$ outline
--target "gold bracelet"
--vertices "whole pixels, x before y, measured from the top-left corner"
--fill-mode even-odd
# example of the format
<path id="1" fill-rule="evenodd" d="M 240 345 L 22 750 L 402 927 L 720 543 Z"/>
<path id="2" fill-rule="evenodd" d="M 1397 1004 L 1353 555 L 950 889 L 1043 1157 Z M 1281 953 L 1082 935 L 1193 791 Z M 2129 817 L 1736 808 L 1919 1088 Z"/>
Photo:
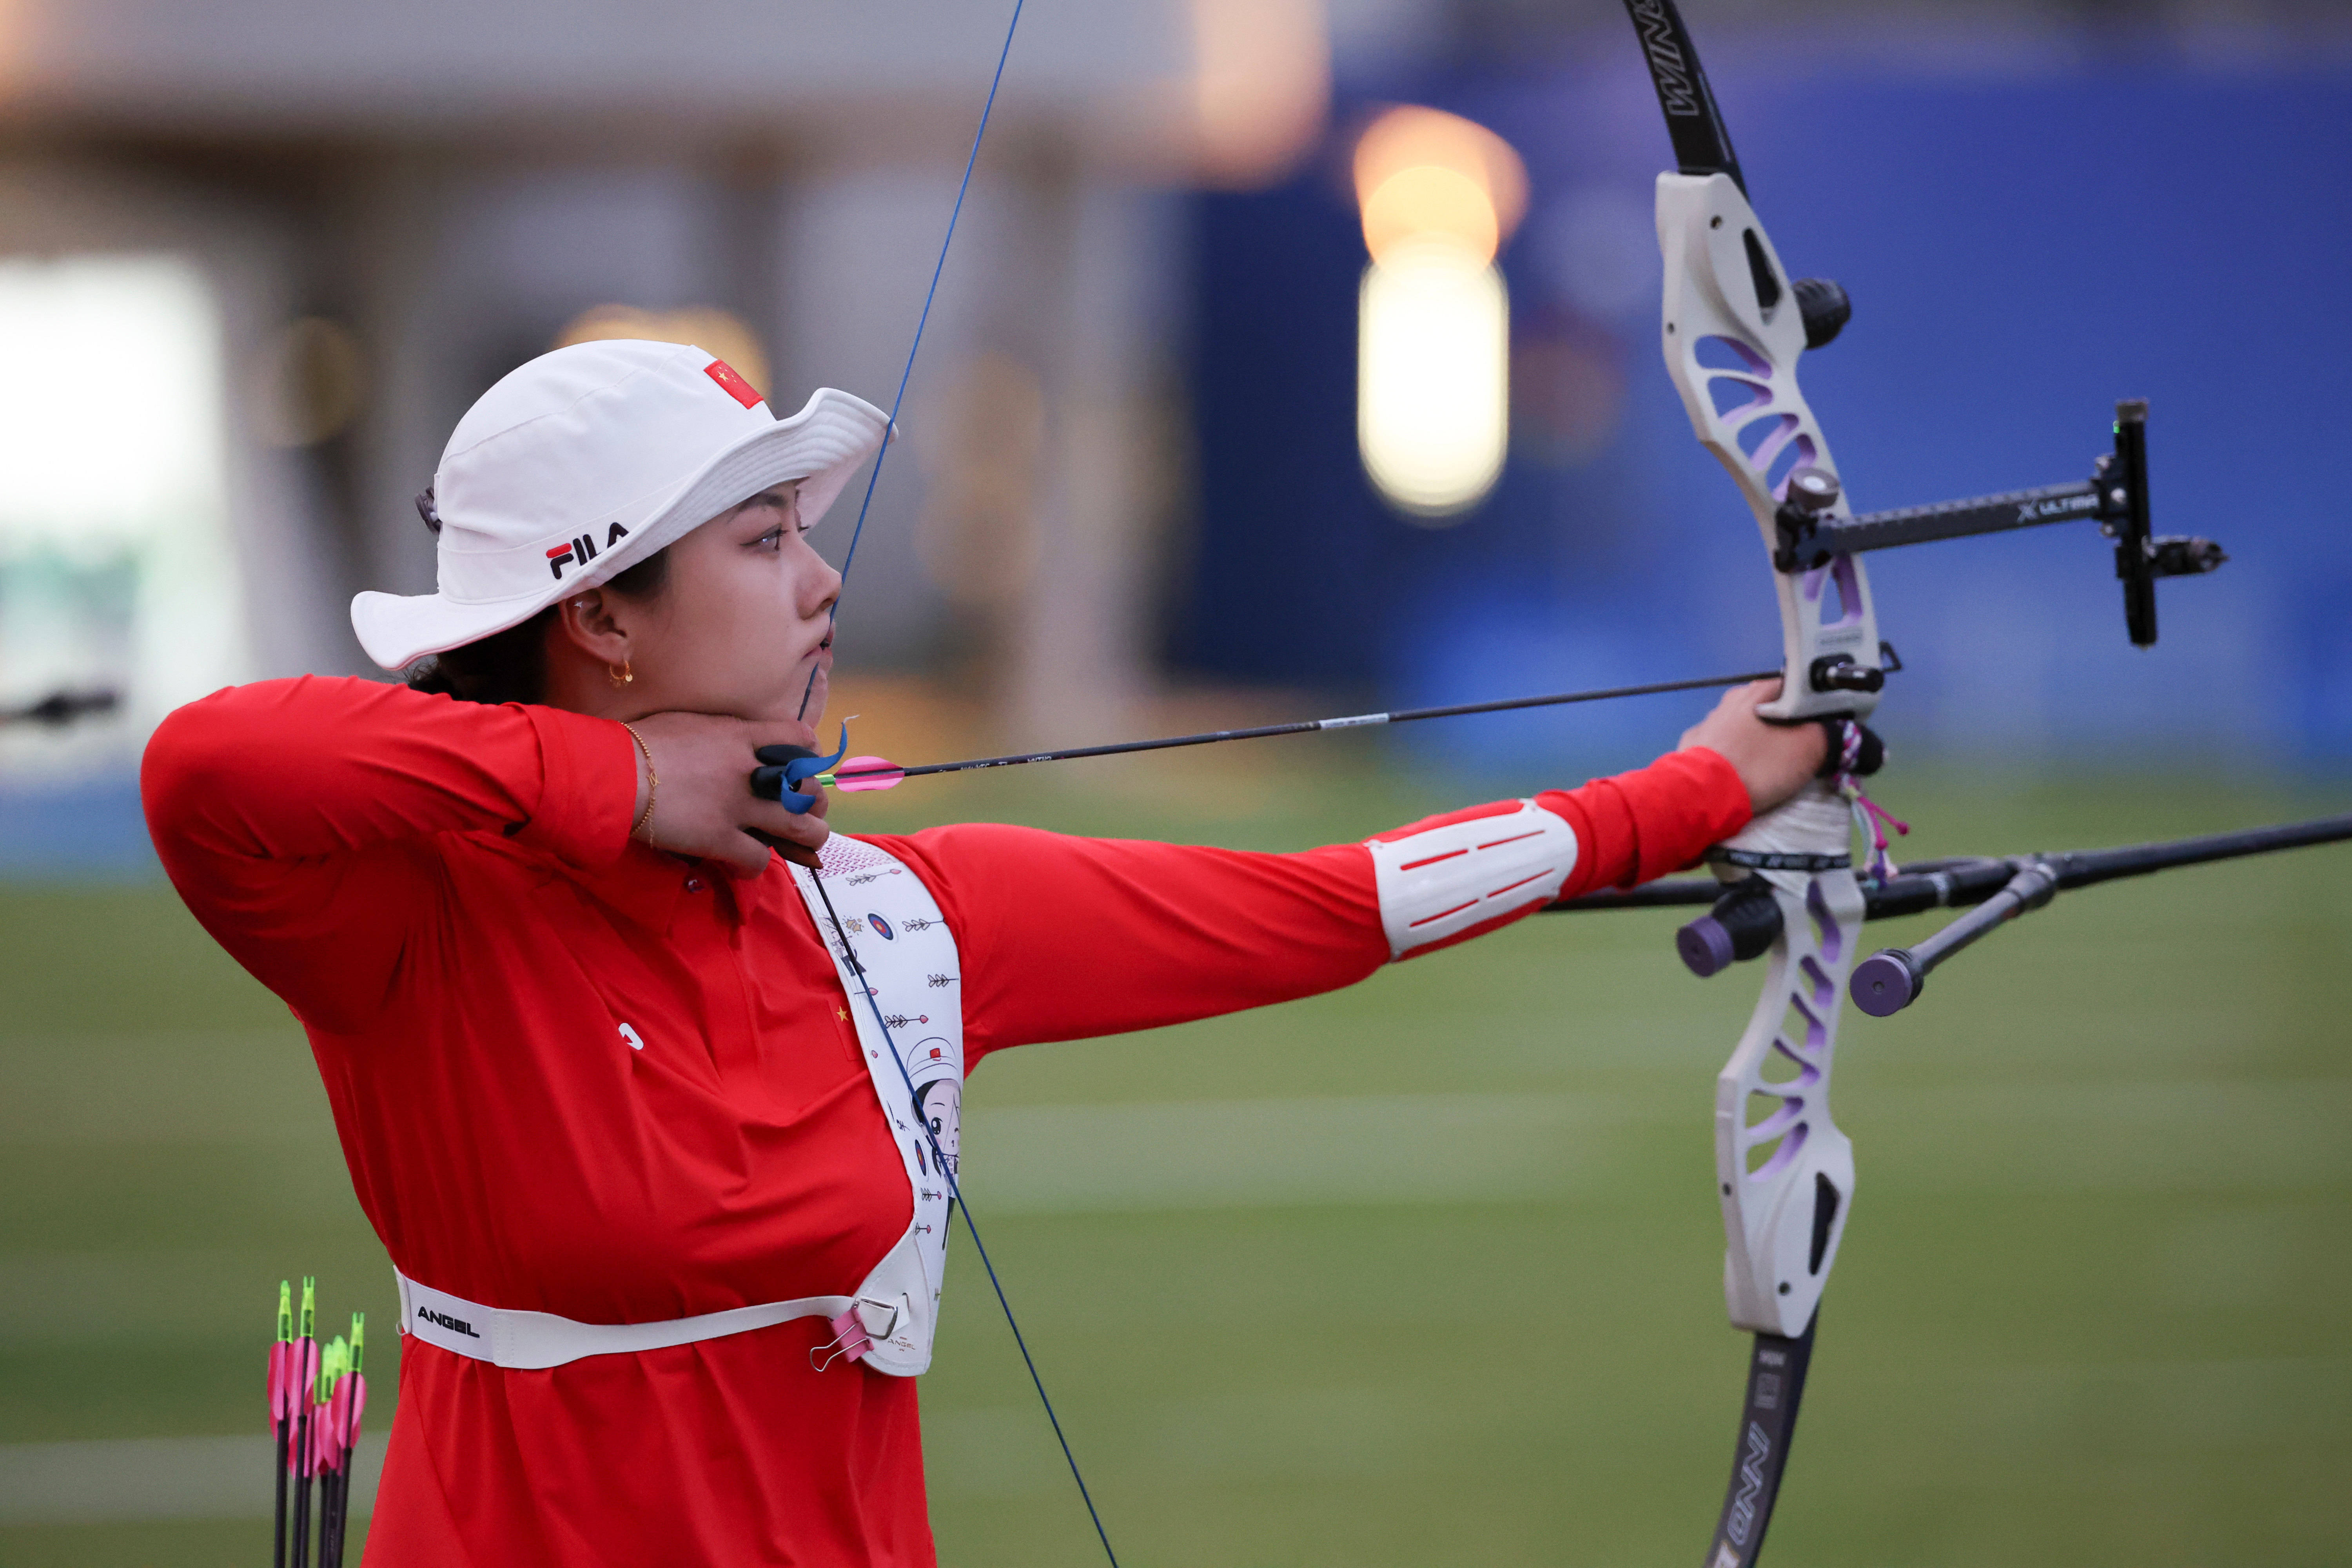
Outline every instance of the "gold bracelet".
<path id="1" fill-rule="evenodd" d="M 629 837 L 634 837 L 650 823 L 658 789 L 658 779 L 655 769 L 650 747 L 633 724 L 624 722 L 623 726 L 631 736 L 645 761 L 647 779 L 647 798 L 645 805 L 629 830 Z"/>

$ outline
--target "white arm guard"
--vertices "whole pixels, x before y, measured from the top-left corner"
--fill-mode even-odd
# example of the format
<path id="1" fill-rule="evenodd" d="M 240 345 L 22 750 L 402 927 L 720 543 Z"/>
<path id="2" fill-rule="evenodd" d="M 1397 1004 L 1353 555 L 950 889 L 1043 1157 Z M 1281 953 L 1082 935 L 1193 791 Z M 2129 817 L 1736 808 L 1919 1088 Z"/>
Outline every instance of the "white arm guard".
<path id="1" fill-rule="evenodd" d="M 1393 960 L 1477 925 L 1555 899 L 1576 862 L 1579 847 L 1573 831 L 1564 820 L 1529 800 L 1521 800 L 1518 811 L 1444 825 L 1391 841 L 1369 841 L 1383 925 Z"/>

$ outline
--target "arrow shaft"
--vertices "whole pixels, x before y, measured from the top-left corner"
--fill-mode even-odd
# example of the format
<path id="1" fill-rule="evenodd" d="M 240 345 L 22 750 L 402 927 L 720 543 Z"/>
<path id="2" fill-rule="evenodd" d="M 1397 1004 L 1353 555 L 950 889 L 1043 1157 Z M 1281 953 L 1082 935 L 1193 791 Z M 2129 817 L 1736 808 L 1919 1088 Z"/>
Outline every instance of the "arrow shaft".
<path id="1" fill-rule="evenodd" d="M 1771 670 L 1470 703 L 1428 707 L 1216 731 L 1095 746 L 954 761 L 898 768 L 843 769 L 829 776 L 835 783 L 887 773 L 909 777 L 1099 757 L 1303 733 L 1381 726 L 1431 720 L 1735 686 L 1778 676 L 1780 671 Z"/>

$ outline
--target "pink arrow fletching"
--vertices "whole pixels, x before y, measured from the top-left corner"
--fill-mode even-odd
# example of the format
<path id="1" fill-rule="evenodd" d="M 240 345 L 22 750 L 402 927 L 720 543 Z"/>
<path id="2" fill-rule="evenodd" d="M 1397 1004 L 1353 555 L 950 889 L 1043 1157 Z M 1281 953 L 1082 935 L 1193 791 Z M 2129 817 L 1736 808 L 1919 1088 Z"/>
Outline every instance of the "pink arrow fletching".
<path id="1" fill-rule="evenodd" d="M 291 1394 L 295 1345 L 290 1342 L 278 1342 L 271 1346 L 268 1367 L 268 1402 L 273 1426 L 291 1419 Z"/>
<path id="2" fill-rule="evenodd" d="M 849 759 L 839 765 L 835 773 L 835 787 L 844 792 L 887 790 L 904 781 L 905 773 L 887 759 L 877 756 L 861 756 Z"/>
<path id="3" fill-rule="evenodd" d="M 367 1393 L 364 1374 L 353 1373 L 344 1379 L 350 1392 L 342 1426 L 342 1439 L 347 1448 L 354 1448 L 362 1432 Z"/>
<path id="4" fill-rule="evenodd" d="M 282 1389 L 284 1401 L 282 1419 L 291 1429 L 307 1410 L 319 1376 L 320 1351 L 314 1339 L 304 1339 L 287 1343 L 286 1375 Z M 289 1443 L 287 1456 L 289 1474 L 305 1474 L 305 1446 L 299 1440 Z"/>

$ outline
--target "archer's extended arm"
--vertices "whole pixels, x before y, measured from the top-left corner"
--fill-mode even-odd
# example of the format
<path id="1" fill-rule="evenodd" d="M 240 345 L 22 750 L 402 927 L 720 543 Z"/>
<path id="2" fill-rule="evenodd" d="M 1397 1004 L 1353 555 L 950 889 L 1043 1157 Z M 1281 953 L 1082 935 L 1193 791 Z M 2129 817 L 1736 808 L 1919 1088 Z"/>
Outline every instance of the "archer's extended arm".
<path id="1" fill-rule="evenodd" d="M 1692 750 L 1615 778 L 1434 817 L 1360 842 L 1279 855 L 1150 842 L 1080 838 L 1015 826 L 965 824 L 876 842 L 919 868 L 953 928 L 963 960 L 967 1063 L 997 1047 L 1141 1030 L 1285 1001 L 1353 984 L 1391 960 L 1417 956 L 1521 919 L 1563 890 L 1632 884 L 1683 867 L 1748 819 L 1748 800 L 1735 771 L 1714 752 Z"/>

